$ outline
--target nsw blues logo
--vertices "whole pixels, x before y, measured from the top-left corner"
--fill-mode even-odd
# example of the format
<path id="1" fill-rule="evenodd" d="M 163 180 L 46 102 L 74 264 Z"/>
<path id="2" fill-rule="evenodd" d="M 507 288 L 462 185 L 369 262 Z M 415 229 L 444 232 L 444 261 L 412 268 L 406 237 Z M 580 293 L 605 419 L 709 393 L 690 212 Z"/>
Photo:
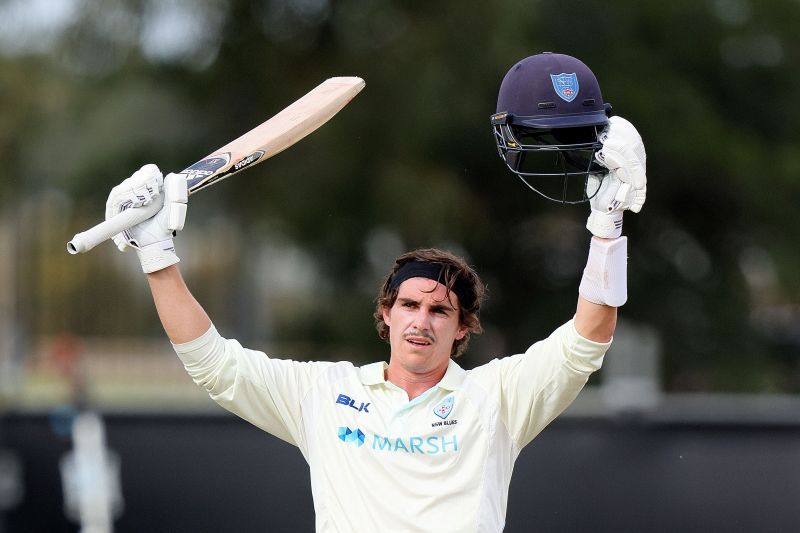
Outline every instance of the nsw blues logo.
<path id="1" fill-rule="evenodd" d="M 579 90 L 579 82 L 576 73 L 562 73 L 557 75 L 552 74 L 550 75 L 554 89 L 558 96 L 566 102 L 572 102 L 577 97 Z"/>
<path id="2" fill-rule="evenodd" d="M 446 419 L 452 410 L 454 403 L 454 397 L 451 396 L 446 398 L 439 404 L 433 409 L 435 415 L 442 419 Z"/>

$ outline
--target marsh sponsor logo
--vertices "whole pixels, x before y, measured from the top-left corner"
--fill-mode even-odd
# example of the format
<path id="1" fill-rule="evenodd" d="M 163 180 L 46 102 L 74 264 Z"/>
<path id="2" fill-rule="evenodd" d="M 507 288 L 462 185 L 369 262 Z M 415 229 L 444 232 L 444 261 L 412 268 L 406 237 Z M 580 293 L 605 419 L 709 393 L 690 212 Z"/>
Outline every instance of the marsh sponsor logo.
<path id="1" fill-rule="evenodd" d="M 342 425 L 338 430 L 338 439 L 348 446 L 352 445 L 359 448 L 369 441 L 371 444 L 370 448 L 379 454 L 390 453 L 400 453 L 412 455 L 437 455 L 458 453 L 460 445 L 456 434 L 446 435 L 389 437 L 377 434 L 367 435 L 358 428 L 352 428 Z"/>
<path id="2" fill-rule="evenodd" d="M 365 435 L 359 428 L 339 427 L 338 430 L 338 437 L 342 442 L 346 443 L 352 443 L 356 445 L 356 447 L 361 447 L 365 442 Z"/>
<path id="3" fill-rule="evenodd" d="M 436 455 L 450 453 L 457 453 L 459 449 L 457 437 L 454 433 L 451 437 L 443 436 L 432 436 L 424 437 L 420 436 L 398 437 L 387 437 L 376 434 L 372 435 L 372 449 L 378 451 L 390 453 L 398 453 L 428 455 Z"/>

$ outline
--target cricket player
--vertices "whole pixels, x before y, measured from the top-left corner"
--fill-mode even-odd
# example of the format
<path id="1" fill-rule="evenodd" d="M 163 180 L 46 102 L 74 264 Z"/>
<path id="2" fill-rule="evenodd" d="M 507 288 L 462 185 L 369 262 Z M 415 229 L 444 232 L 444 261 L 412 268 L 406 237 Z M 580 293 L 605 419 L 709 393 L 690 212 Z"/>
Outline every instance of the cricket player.
<path id="1" fill-rule="evenodd" d="M 645 199 L 645 153 L 640 136 L 629 122 L 610 115 L 593 72 L 571 56 L 545 53 L 529 57 L 513 66 L 501 83 L 497 111 L 491 118 L 498 149 L 508 168 L 540 193 L 536 179 L 583 179 L 583 194 L 591 209 L 586 226 L 592 235 L 574 316 L 523 353 L 500 358 L 466 372 L 454 360 L 466 349 L 471 333 L 479 333 L 484 286 L 475 271 L 459 257 L 438 249 L 419 249 L 397 258 L 380 288 L 374 317 L 380 337 L 389 342 L 389 359 L 358 367 L 349 362 L 301 362 L 274 358 L 223 337 L 182 280 L 173 243 L 174 232 L 182 228 L 186 212 L 185 180 L 173 174 L 163 177 L 155 165 L 146 165 L 110 192 L 106 215 L 153 202 L 164 203 L 158 215 L 114 237 L 119 249 L 135 248 L 149 283 L 160 319 L 189 375 L 215 402 L 265 431 L 298 447 L 309 465 L 318 532 L 498 532 L 504 529 L 508 491 L 514 463 L 522 449 L 575 399 L 591 373 L 599 369 L 616 327 L 617 308 L 626 301 L 626 238 L 621 235 L 623 211 L 639 211 Z M 537 170 L 531 164 L 541 152 L 558 163 L 557 169 Z"/>

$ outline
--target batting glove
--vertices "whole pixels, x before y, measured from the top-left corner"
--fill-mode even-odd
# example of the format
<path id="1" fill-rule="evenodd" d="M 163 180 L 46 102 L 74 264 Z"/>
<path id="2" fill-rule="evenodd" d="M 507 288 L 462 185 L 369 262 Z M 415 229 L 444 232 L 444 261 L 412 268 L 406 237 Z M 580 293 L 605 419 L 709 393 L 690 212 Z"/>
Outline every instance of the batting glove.
<path id="1" fill-rule="evenodd" d="M 150 164 L 144 166 L 130 177 L 112 189 L 106 204 L 106 220 L 127 209 L 148 209 L 155 213 L 152 217 L 114 236 L 113 240 L 120 251 L 126 251 L 129 247 L 136 250 L 144 272 L 149 273 L 157 271 L 179 262 L 172 240 L 177 231 L 183 228 L 186 216 L 188 198 L 187 183 L 184 176 L 173 174 L 162 177 L 162 173 L 155 165 Z"/>
<path id="2" fill-rule="evenodd" d="M 642 139 L 635 127 L 622 117 L 612 116 L 609 120 L 609 126 L 598 136 L 603 145 L 595 157 L 598 163 L 610 171 L 604 176 L 590 175 L 587 181 L 587 194 L 590 198 L 591 213 L 586 226 L 593 235 L 603 238 L 616 238 L 621 235 L 623 212 L 628 209 L 638 214 L 644 204 L 646 196 L 646 155 Z"/>

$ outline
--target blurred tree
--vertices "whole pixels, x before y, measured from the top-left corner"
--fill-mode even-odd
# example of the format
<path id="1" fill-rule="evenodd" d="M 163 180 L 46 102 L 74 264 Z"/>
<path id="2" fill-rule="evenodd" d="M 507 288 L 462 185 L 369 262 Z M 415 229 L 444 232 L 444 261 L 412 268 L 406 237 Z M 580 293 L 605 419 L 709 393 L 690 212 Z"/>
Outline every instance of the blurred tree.
<path id="1" fill-rule="evenodd" d="M 61 246 L 75 231 L 100 219 L 106 191 L 146 161 L 167 170 L 178 169 L 264 120 L 328 76 L 359 75 L 367 80 L 367 90 L 328 125 L 287 152 L 208 193 L 192 198 L 188 229 L 178 242 L 191 285 L 225 331 L 246 341 L 298 348 L 295 357 L 374 359 L 386 353 L 375 336 L 370 317 L 377 285 L 394 255 L 410 247 L 440 245 L 465 253 L 489 282 L 490 297 L 484 317 L 490 335 L 464 358 L 467 365 L 523 349 L 571 315 L 588 242 L 583 225 L 587 210 L 550 205 L 522 187 L 497 158 L 488 124 L 502 76 L 518 59 L 548 49 L 581 57 L 597 74 L 607 100 L 641 130 L 648 150 L 649 200 L 642 214 L 626 216 L 626 233 L 631 236 L 630 300 L 621 313 L 628 319 L 657 327 L 663 344 L 665 386 L 671 390 L 800 390 L 800 248 L 790 228 L 798 213 L 800 158 L 798 147 L 798 38 L 792 24 L 800 15 L 800 5 L 792 1 L 707 0 L 664 3 L 506 0 L 490 3 L 329 0 L 144 0 L 29 2 L 10 0 L 0 7 L 0 154 L 12 179 L 0 182 L 0 206 L 30 220 L 18 258 L 20 313 L 32 336 L 50 336 L 67 327 L 85 335 L 158 335 L 159 329 L 140 275 L 108 246 L 78 258 L 66 256 Z M 52 216 L 26 216 L 21 206 L 31 204 L 47 210 Z M 220 261 L 227 250 L 240 260 Z"/>

